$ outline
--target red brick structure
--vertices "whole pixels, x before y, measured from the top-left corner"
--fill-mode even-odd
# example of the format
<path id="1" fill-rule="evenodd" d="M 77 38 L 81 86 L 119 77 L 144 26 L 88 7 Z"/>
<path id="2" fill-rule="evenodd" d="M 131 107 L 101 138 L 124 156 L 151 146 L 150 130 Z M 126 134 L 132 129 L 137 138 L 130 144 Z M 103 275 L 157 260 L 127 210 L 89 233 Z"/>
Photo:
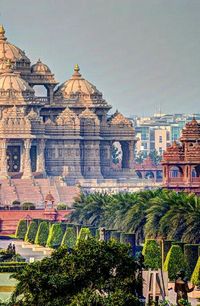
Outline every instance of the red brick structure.
<path id="1" fill-rule="evenodd" d="M 191 122 L 187 123 L 185 127 L 182 132 L 182 135 L 180 139 L 180 143 L 174 142 L 172 146 L 168 147 L 164 154 L 162 163 L 163 167 L 163 187 L 171 189 L 174 189 L 178 191 L 182 190 L 190 192 L 200 193 L 200 125 L 194 118 Z"/>
<path id="2" fill-rule="evenodd" d="M 18 222 L 22 219 L 27 220 L 27 222 L 29 222 L 33 219 L 41 219 L 53 221 L 57 221 L 61 222 L 62 221 L 66 221 L 67 217 L 67 215 L 71 212 L 68 210 L 63 210 L 58 211 L 52 208 L 53 209 L 39 210 L 11 210 L 13 211 L 8 210 L 4 210 L 0 211 L 0 234 L 14 234 L 16 230 Z"/>
<path id="3" fill-rule="evenodd" d="M 142 164 L 135 163 L 134 167 L 135 169 L 135 171 L 138 177 L 142 179 L 151 179 L 155 181 L 162 181 L 162 165 L 155 165 L 149 156 L 143 162 Z"/>

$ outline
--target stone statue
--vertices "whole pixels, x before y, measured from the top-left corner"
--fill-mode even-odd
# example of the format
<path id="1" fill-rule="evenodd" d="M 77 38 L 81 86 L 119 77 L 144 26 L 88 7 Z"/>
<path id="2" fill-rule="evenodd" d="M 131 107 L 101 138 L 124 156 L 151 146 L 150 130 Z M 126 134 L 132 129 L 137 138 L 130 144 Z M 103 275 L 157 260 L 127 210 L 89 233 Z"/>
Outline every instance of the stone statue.
<path id="1" fill-rule="evenodd" d="M 189 288 L 188 284 L 188 280 L 185 276 L 185 271 L 181 270 L 177 273 L 177 277 L 175 283 L 175 289 L 174 289 L 177 294 L 177 298 L 176 301 L 178 306 L 182 306 L 182 303 L 179 301 L 182 299 L 186 301 L 188 301 L 188 293 L 193 291 L 195 286 L 192 286 L 192 288 Z"/>

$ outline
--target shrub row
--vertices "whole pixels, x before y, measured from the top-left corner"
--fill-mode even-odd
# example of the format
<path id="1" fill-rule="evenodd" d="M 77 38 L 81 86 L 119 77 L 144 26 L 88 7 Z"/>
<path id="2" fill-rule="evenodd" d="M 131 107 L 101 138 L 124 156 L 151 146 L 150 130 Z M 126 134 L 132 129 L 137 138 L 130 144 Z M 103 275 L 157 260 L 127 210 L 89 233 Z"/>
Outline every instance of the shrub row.
<path id="1" fill-rule="evenodd" d="M 47 246 L 52 248 L 56 248 L 61 245 L 69 248 L 73 248 L 80 240 L 87 239 L 91 237 L 95 237 L 99 240 L 100 234 L 100 230 L 96 227 L 81 227 L 81 225 L 76 225 L 68 223 L 62 223 L 39 220 L 35 220 L 31 221 L 27 228 L 27 220 L 20 220 L 16 232 L 16 237 L 32 243 L 34 243 L 43 246 Z M 131 244 L 133 253 L 135 252 L 135 235 L 128 233 L 122 233 L 117 231 L 111 230 L 106 230 L 105 240 L 114 239 L 122 242 Z"/>
<path id="2" fill-rule="evenodd" d="M 168 271 L 168 275 L 170 280 L 174 281 L 176 277 L 177 272 L 181 270 L 185 270 L 190 279 L 192 275 L 193 282 L 198 283 L 197 279 L 199 278 L 199 283 L 200 281 L 199 267 L 200 263 L 197 263 L 199 255 L 199 245 L 195 244 L 184 244 L 172 241 L 168 241 L 163 243 L 164 263 L 164 271 Z M 161 268 L 162 264 L 162 252 L 160 244 L 154 239 L 146 239 L 142 252 L 144 256 L 144 263 L 146 268 L 157 269 Z M 166 250 L 168 250 L 167 255 L 165 255 Z"/>
<path id="3" fill-rule="evenodd" d="M 23 262 L 18 263 L 20 262 L 4 262 L 0 264 L 0 272 L 5 272 L 3 273 L 7 272 L 12 273 L 20 271 L 28 264 Z"/>

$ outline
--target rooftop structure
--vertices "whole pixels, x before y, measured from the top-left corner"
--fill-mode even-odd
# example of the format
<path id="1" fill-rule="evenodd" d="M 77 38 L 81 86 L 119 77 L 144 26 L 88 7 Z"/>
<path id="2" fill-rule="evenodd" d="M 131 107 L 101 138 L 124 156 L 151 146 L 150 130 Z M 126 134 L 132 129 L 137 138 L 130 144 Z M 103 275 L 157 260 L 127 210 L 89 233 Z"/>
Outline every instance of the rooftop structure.
<path id="1" fill-rule="evenodd" d="M 163 186 L 170 189 L 181 190 L 191 192 L 200 193 L 200 125 L 195 118 L 190 122 L 188 122 L 182 132 L 179 143 L 175 142 L 169 147 L 167 149 L 163 156 L 163 161 L 162 161 L 164 177 L 163 180 Z"/>

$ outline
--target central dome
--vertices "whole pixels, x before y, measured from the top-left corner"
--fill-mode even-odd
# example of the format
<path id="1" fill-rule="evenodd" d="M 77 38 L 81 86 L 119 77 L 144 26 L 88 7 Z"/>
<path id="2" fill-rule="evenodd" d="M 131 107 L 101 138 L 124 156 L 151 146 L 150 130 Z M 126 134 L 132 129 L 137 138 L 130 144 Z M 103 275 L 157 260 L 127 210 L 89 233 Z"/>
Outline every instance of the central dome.
<path id="1" fill-rule="evenodd" d="M 24 62 L 28 64 L 30 64 L 30 61 L 23 51 L 19 48 L 12 44 L 7 41 L 7 39 L 4 34 L 5 34 L 4 26 L 0 25 L 0 60 L 9 60 L 13 62 L 13 63 L 20 62 Z"/>
<path id="2" fill-rule="evenodd" d="M 102 92 L 98 91 L 96 87 L 88 81 L 83 78 L 82 76 L 79 72 L 80 70 L 78 65 L 75 65 L 74 72 L 71 78 L 58 87 L 58 88 L 55 93 L 55 97 L 57 95 L 62 95 L 63 98 L 68 99 L 72 98 L 79 95 L 86 98 L 86 99 L 93 98 L 93 99 L 98 98 L 102 98 Z"/>

